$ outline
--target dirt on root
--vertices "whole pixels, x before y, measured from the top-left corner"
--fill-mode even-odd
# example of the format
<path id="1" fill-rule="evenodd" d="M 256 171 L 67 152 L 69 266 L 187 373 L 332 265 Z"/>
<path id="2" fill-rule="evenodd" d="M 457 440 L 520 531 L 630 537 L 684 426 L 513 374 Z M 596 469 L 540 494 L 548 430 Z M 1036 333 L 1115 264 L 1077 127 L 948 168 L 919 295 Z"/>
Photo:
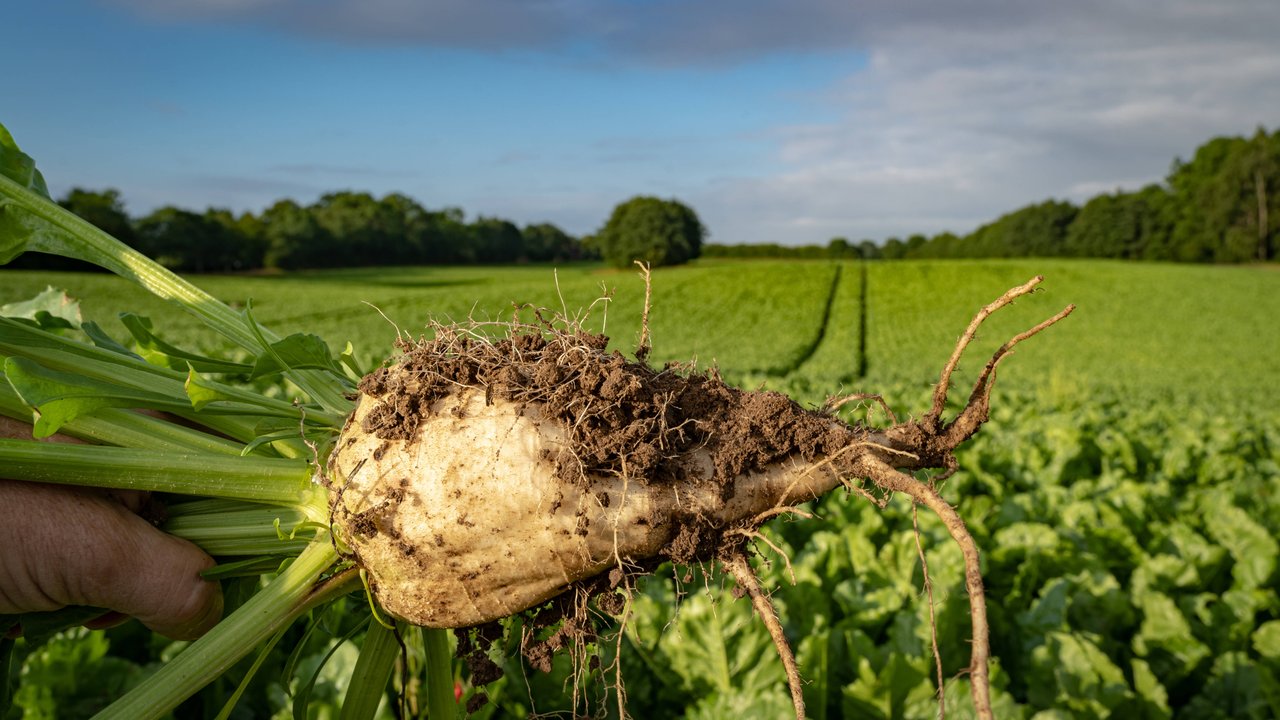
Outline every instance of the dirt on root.
<path id="1" fill-rule="evenodd" d="M 403 353 L 394 364 L 371 373 L 359 385 L 360 391 L 381 401 L 364 419 L 363 430 L 385 440 L 413 440 L 421 418 L 431 415 L 436 402 L 464 387 L 484 390 L 487 399 L 537 407 L 542 417 L 559 425 L 567 439 L 566 449 L 551 457 L 557 476 L 567 482 L 590 485 L 592 476 L 625 476 L 632 482 L 673 485 L 692 481 L 716 483 L 723 497 L 731 497 L 737 477 L 789 458 L 813 461 L 851 445 L 864 430 L 836 422 L 828 415 L 805 409 L 784 395 L 769 391 L 746 392 L 725 384 L 715 369 L 700 371 L 671 363 L 660 370 L 607 350 L 608 337 L 545 321 L 535 310 L 539 323 L 467 324 L 431 324 L 432 338 L 397 343 Z M 546 606 L 522 613 L 530 633 L 520 648 L 532 667 L 549 670 L 552 655 L 593 641 L 596 632 L 581 599 L 588 598 L 601 612 L 621 613 L 634 575 L 648 574 L 665 559 L 688 566 L 738 551 L 747 538 L 701 516 L 649 518 L 676 524 L 676 531 L 658 559 L 581 581 Z M 473 682 L 481 685 L 502 672 L 489 658 L 489 646 L 502 634 L 493 627 L 459 630 L 459 653 L 472 667 Z M 692 478 L 694 451 L 707 450 L 714 468 L 712 478 Z"/>
<path id="2" fill-rule="evenodd" d="M 559 424 L 568 438 L 568 451 L 555 458 L 558 475 L 568 481 L 586 482 L 590 474 L 621 475 L 643 483 L 679 483 L 687 477 L 689 453 L 703 446 L 709 451 L 714 463 L 713 481 L 727 487 L 742 473 L 759 470 L 790 456 L 811 460 L 843 448 L 852 441 L 857 430 L 832 422 L 829 416 L 805 409 L 783 394 L 770 391 L 746 392 L 726 385 L 715 369 L 699 373 L 672 363 L 659 370 L 627 359 L 618 351 L 606 352 L 608 337 L 579 330 L 569 332 L 551 324 L 504 324 L 507 336 L 491 341 L 476 332 L 481 326 L 435 324 L 434 339 L 397 343 L 404 353 L 394 365 L 377 370 L 363 379 L 358 389 L 382 401 L 365 419 L 363 430 L 383 439 L 412 439 L 420 418 L 431 415 L 434 404 L 461 386 L 483 389 L 487 397 L 522 404 L 537 404 L 542 416 Z"/>

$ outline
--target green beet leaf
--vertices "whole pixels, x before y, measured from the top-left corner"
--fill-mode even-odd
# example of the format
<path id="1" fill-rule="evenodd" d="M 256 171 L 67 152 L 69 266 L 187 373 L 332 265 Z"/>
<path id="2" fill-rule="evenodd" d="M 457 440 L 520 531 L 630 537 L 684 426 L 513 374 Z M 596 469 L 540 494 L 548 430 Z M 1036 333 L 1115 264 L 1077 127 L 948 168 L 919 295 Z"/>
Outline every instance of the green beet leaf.
<path id="1" fill-rule="evenodd" d="M 81 324 L 80 328 L 96 347 L 114 352 L 136 359 L 141 360 L 142 358 L 114 339 L 96 323 L 91 321 L 87 321 Z"/>
<path id="2" fill-rule="evenodd" d="M 1201 692 L 1179 713 L 1179 717 L 1188 720 L 1269 720 L 1280 716 L 1280 683 L 1272 673 L 1252 660 L 1244 652 L 1231 652 L 1218 657 L 1215 661 L 1209 678 Z"/>
<path id="3" fill-rule="evenodd" d="M 0 265 L 7 263 L 28 249 L 41 249 L 39 241 L 34 248 L 32 242 L 52 239 L 56 231 L 47 221 L 33 214 L 10 198 L 0 197 Z M 19 149 L 11 134 L 4 126 L 0 124 L 0 186 L 7 184 L 19 192 L 25 191 L 47 200 L 51 199 L 44 179 L 36 168 L 34 160 Z"/>
<path id="4" fill-rule="evenodd" d="M 0 123 L 0 175 L 15 182 L 24 188 L 28 189 L 46 198 L 50 197 L 44 178 L 35 165 L 35 160 L 19 149 L 13 137 L 4 125 Z"/>
<path id="5" fill-rule="evenodd" d="M 150 363 L 178 370 L 185 370 L 192 368 L 199 372 L 226 373 L 244 373 L 251 369 L 247 364 L 213 358 L 179 348 L 161 339 L 153 332 L 151 319 L 131 313 L 122 313 L 120 319 L 133 337 L 141 356 Z"/>
<path id="6" fill-rule="evenodd" d="M 1258 626 L 1252 636 L 1252 646 L 1256 652 L 1276 669 L 1280 671 L 1280 620 L 1271 620 Z"/>
<path id="7" fill-rule="evenodd" d="M 922 656 L 909 657 L 899 653 L 890 653 L 883 667 L 878 672 L 873 670 L 871 661 L 864 657 L 858 660 L 857 679 L 842 689 L 844 717 L 872 717 L 893 718 L 902 717 L 906 707 L 930 702 L 935 697 L 935 688 L 930 679 L 931 663 Z"/>
<path id="8" fill-rule="evenodd" d="M 52 370 L 26 358 L 10 357 L 4 362 L 4 374 L 21 399 L 35 411 L 33 435 L 38 438 L 47 437 L 57 432 L 65 423 L 103 408 L 146 408 L 170 411 L 179 411 L 189 409 L 165 395 L 126 387 L 78 375 Z"/>
<path id="9" fill-rule="evenodd" d="M 79 328 L 82 321 L 79 303 L 68 296 L 65 291 L 48 286 L 45 290 L 29 300 L 19 301 L 0 306 L 0 316 L 27 321 L 42 329 L 52 331 Z"/>
<path id="10" fill-rule="evenodd" d="M 1133 700 L 1133 694 L 1122 671 L 1091 638 L 1082 633 L 1052 632 L 1032 654 L 1028 677 L 1028 698 L 1033 706 L 1068 710 L 1074 718 L 1097 718 L 1110 717 L 1113 710 Z"/>
<path id="11" fill-rule="evenodd" d="M 322 369 L 342 373 L 335 361 L 326 342 L 318 336 L 313 334 L 296 333 L 270 345 L 270 352 L 264 353 L 258 356 L 252 369 L 251 378 L 254 379 L 292 369 Z"/>
<path id="12" fill-rule="evenodd" d="M 27 656 L 21 669 L 23 681 L 13 697 L 14 705 L 23 710 L 22 717 L 39 718 L 63 718 L 88 717 L 99 711 L 143 679 L 145 672 L 143 668 L 127 660 L 109 654 L 110 642 L 104 633 L 77 628 L 60 634 Z"/>
<path id="13" fill-rule="evenodd" d="M 1275 573 L 1280 546 L 1268 531 L 1251 518 L 1244 510 L 1223 500 L 1205 502 L 1206 529 L 1211 538 L 1226 548 L 1235 562 L 1232 571 L 1235 587 L 1246 591 L 1266 586 Z"/>
<path id="14" fill-rule="evenodd" d="M 1175 602 L 1167 595 L 1157 592 L 1148 592 L 1134 600 L 1141 606 L 1144 617 L 1138 633 L 1133 640 L 1133 650 L 1138 656 L 1146 659 L 1157 676 L 1166 684 L 1175 683 L 1195 673 L 1199 667 L 1211 654 L 1210 649 L 1194 637 L 1189 623 Z"/>

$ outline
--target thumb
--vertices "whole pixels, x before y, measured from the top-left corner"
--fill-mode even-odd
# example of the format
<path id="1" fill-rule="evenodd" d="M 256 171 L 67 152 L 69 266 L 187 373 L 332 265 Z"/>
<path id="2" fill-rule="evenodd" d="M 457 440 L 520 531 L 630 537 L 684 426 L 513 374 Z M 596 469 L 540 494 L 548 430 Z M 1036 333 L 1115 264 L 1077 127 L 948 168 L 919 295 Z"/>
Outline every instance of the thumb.
<path id="1" fill-rule="evenodd" d="M 0 480 L 0 530 L 0 613 L 50 610 L 69 605 L 89 605 L 131 615 L 156 632 L 177 639 L 195 639 L 217 623 L 222 613 L 222 596 L 218 584 L 201 579 L 199 572 L 213 565 L 213 560 L 195 545 L 161 532 L 120 504 L 100 494 L 73 488 Z"/>

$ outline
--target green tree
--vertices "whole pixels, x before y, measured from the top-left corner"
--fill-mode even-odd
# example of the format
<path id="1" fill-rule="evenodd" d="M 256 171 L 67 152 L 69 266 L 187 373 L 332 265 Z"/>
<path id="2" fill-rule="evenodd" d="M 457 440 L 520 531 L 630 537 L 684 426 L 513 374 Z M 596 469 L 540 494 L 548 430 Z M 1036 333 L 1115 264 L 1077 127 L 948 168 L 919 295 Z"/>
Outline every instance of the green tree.
<path id="1" fill-rule="evenodd" d="M 1173 259 L 1197 262 L 1237 262 L 1274 257 L 1276 242 L 1275 218 L 1280 209 L 1280 195 L 1275 191 L 1280 185 L 1280 131 L 1270 134 L 1260 127 L 1251 138 L 1218 137 L 1200 146 L 1190 161 L 1175 160 L 1168 182 L 1178 211 L 1171 244 Z"/>
<path id="2" fill-rule="evenodd" d="M 138 249 L 165 266 L 178 271 L 201 273 L 206 272 L 223 272 L 243 269 L 242 248 L 238 238 L 220 222 L 201 214 L 166 205 L 139 220 L 136 226 Z"/>
<path id="3" fill-rule="evenodd" d="M 881 258 L 881 249 L 873 240 L 867 239 L 863 239 L 856 246 L 858 251 L 859 257 L 864 260 L 872 260 Z"/>
<path id="4" fill-rule="evenodd" d="M 1065 253 L 1070 256 L 1130 259 L 1169 259 L 1168 248 L 1172 224 L 1168 216 L 1169 193 L 1158 185 L 1150 185 L 1137 192 L 1121 192 L 1096 196 L 1085 203 L 1069 227 L 1065 241 Z"/>
<path id="5" fill-rule="evenodd" d="M 527 260 L 524 251 L 524 241 L 519 228 L 509 221 L 498 218 L 479 217 L 469 228 L 475 262 L 484 263 L 512 263 Z"/>
<path id="6" fill-rule="evenodd" d="M 264 265 L 269 268 L 289 270 L 323 265 L 325 256 L 329 253 L 331 242 L 327 233 L 310 210 L 288 199 L 278 201 L 264 211 L 261 217 L 263 242 L 265 246 Z"/>
<path id="7" fill-rule="evenodd" d="M 384 204 L 365 192 L 342 191 L 324 195 L 309 208 L 319 224 L 334 242 L 330 254 L 316 259 L 326 266 L 393 264 L 405 254 L 405 236 L 402 216 L 397 213 L 394 204 Z"/>
<path id="8" fill-rule="evenodd" d="M 539 262 L 563 262 L 579 259 L 582 253 L 578 241 L 555 225 L 549 222 L 526 226 L 522 232 L 527 256 L 530 261 Z"/>
<path id="9" fill-rule="evenodd" d="M 926 248 L 929 241 L 923 234 L 913 234 L 907 238 L 905 249 L 904 258 L 913 259 L 930 256 Z"/>
<path id="10" fill-rule="evenodd" d="M 243 213 L 237 216 L 228 209 L 210 208 L 204 214 L 205 219 L 220 226 L 225 234 L 224 242 L 234 246 L 225 248 L 227 257 L 231 260 L 232 266 L 224 269 L 239 271 L 262 268 L 264 262 L 265 246 L 262 236 L 262 222 L 250 213 Z"/>
<path id="11" fill-rule="evenodd" d="M 380 232 L 391 237 L 385 238 L 385 260 L 379 258 L 378 262 L 401 264 L 419 264 L 425 262 L 426 253 L 425 249 L 426 233 L 430 226 L 429 212 L 413 198 L 400 193 L 391 193 L 378 200 L 377 215 L 382 226 Z"/>
<path id="12" fill-rule="evenodd" d="M 1048 200 L 1041 203 L 1029 205 L 1002 216 L 995 221 L 979 228 L 956 244 L 958 255 L 964 257 L 1040 257 L 1064 255 L 1067 231 L 1079 209 L 1071 202 Z"/>
<path id="13" fill-rule="evenodd" d="M 855 259 L 859 257 L 860 253 L 857 247 L 850 243 L 849 239 L 842 237 L 831 238 L 826 249 L 827 256 L 833 259 Z"/>
<path id="14" fill-rule="evenodd" d="M 934 258 L 950 258 L 958 256 L 961 238 L 953 233 L 949 232 L 943 232 L 931 238 L 926 246 L 920 249 L 920 256 Z"/>
<path id="15" fill-rule="evenodd" d="M 607 222 L 596 234 L 595 241 L 604 259 L 616 267 L 627 267 L 637 260 L 645 261 L 654 266 L 681 264 L 699 256 L 707 232 L 694 211 L 677 200 L 664 200 L 649 196 L 636 196 L 616 206 Z"/>

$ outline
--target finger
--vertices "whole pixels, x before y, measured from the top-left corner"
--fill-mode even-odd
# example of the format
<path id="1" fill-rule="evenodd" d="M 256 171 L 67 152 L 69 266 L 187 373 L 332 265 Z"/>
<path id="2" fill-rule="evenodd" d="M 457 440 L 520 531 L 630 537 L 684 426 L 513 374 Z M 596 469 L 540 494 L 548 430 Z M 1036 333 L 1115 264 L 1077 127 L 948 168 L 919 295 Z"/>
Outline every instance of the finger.
<path id="1" fill-rule="evenodd" d="M 139 517 L 120 509 L 114 519 L 117 529 L 110 542 L 100 542 L 98 565 L 84 574 L 85 582 L 70 588 L 79 599 L 76 603 L 106 608 L 132 616 L 154 631 L 175 639 L 193 639 L 200 636 L 218 622 L 222 614 L 222 597 L 219 586 L 200 577 L 200 572 L 212 566 L 215 561 L 193 544 L 161 532 Z"/>
<path id="2" fill-rule="evenodd" d="M 163 506 L 157 501 L 153 501 L 150 492 L 137 490 L 110 489 L 99 490 L 103 496 L 124 506 L 134 513 L 141 516 L 150 521 L 156 518 L 164 519 Z"/>
<path id="3" fill-rule="evenodd" d="M 128 615 L 114 611 L 110 611 L 83 624 L 84 627 L 93 630 L 107 629 L 121 625 L 131 619 Z"/>
<path id="4" fill-rule="evenodd" d="M 122 506 L 101 495 L 72 488 L 0 480 L 0 512 L 6 516 L 0 526 L 0 612 L 50 610 L 70 604 L 100 607 L 133 616 L 155 631 L 177 639 L 195 638 L 217 623 L 222 611 L 222 596 L 217 584 L 203 580 L 199 573 L 214 561 L 191 543 L 163 533 Z"/>

